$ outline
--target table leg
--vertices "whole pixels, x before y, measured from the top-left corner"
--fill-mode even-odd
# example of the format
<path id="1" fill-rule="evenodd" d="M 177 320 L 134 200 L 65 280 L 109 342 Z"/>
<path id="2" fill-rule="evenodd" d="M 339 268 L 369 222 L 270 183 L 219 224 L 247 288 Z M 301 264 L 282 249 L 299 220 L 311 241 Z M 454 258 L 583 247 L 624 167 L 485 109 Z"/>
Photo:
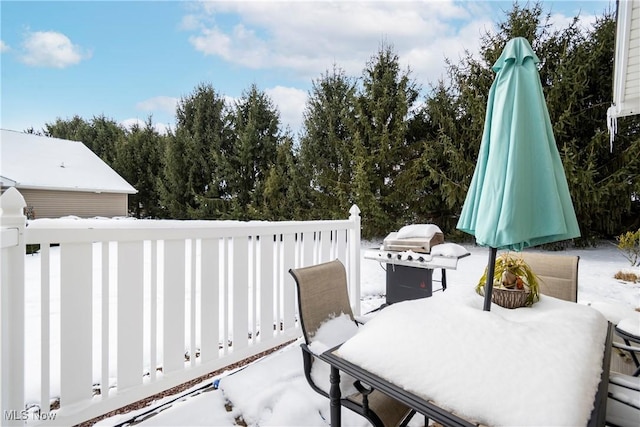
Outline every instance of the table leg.
<path id="1" fill-rule="evenodd" d="M 340 382 L 340 376 L 339 369 L 334 366 L 331 366 L 330 373 L 330 405 L 331 427 L 341 427 L 341 406 L 340 401 L 341 397 Z"/>

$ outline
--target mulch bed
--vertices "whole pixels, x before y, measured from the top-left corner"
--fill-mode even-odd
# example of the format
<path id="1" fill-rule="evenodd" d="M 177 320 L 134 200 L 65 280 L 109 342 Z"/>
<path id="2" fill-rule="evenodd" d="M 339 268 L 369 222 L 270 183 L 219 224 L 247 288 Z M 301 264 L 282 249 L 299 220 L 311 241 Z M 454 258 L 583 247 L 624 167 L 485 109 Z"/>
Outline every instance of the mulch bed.
<path id="1" fill-rule="evenodd" d="M 288 342 L 250 357 L 187 382 L 169 389 L 165 391 L 148 397 L 144 399 L 107 413 L 77 425 L 75 427 L 89 427 L 102 420 L 116 415 L 123 414 L 144 408 L 163 398 L 176 395 L 209 379 L 218 376 L 227 371 L 234 370 L 251 363 L 288 345 L 296 340 L 292 340 Z"/>

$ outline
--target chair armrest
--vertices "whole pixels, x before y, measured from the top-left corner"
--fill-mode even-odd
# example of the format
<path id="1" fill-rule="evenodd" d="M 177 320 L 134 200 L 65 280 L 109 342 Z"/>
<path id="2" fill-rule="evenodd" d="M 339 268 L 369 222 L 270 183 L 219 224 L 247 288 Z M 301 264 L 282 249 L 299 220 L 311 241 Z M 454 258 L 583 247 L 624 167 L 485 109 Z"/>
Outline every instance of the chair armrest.
<path id="1" fill-rule="evenodd" d="M 307 344 L 303 343 L 301 345 L 305 378 L 312 389 L 318 393 L 328 398 L 330 397 L 328 393 L 319 387 L 313 380 L 311 376 L 311 371 L 314 358 L 315 360 L 315 355 L 308 346 Z"/>

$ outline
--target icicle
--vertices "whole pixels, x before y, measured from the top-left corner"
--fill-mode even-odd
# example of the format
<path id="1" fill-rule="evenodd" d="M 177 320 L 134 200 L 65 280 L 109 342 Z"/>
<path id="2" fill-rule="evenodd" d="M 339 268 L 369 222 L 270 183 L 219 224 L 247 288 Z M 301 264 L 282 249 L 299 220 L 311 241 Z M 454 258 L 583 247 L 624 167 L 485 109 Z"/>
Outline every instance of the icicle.
<path id="1" fill-rule="evenodd" d="M 613 105 L 607 109 L 607 126 L 609 131 L 610 139 L 610 152 L 614 151 L 613 150 L 613 144 L 615 137 L 616 132 L 617 134 L 617 124 L 616 109 L 615 105 Z"/>

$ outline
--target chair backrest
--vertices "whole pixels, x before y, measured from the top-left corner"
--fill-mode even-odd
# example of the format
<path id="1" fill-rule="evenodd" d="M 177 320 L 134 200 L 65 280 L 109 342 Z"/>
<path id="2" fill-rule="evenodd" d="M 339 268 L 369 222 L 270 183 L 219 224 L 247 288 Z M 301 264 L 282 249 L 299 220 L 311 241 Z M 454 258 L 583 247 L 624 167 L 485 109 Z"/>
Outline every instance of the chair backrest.
<path id="1" fill-rule="evenodd" d="M 311 343 L 315 334 L 321 325 L 329 319 L 345 314 L 354 319 L 348 296 L 346 272 L 343 264 L 338 260 L 301 268 L 288 270 L 296 281 L 298 292 L 298 306 L 301 325 L 307 345 Z"/>
<path id="2" fill-rule="evenodd" d="M 575 256 L 551 254 L 547 254 L 532 252 L 522 252 L 522 257 L 539 279 L 539 293 L 572 302 L 577 302 L 578 278 L 578 269 L 579 257 Z"/>

